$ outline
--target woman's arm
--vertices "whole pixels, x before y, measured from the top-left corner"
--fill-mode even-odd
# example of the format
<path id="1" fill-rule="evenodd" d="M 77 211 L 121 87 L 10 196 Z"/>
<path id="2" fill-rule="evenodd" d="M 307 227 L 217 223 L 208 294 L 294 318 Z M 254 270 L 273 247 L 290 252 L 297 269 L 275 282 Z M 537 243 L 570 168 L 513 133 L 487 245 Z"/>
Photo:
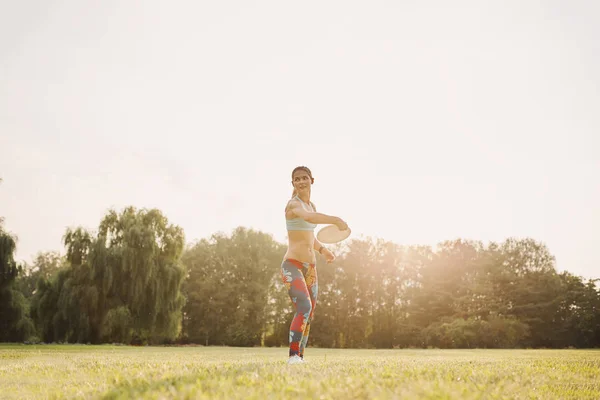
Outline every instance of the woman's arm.
<path id="1" fill-rule="evenodd" d="M 315 237 L 314 240 L 314 244 L 313 249 L 318 252 L 321 253 L 321 251 L 326 249 Z"/>
<path id="2" fill-rule="evenodd" d="M 331 216 L 326 214 L 308 211 L 302 207 L 299 201 L 293 201 L 290 205 L 291 210 L 297 217 L 301 218 L 310 223 L 317 224 L 334 224 L 338 226 L 341 230 L 347 229 L 347 224 L 340 218 L 335 216 Z"/>
<path id="3" fill-rule="evenodd" d="M 313 245 L 314 250 L 318 252 L 324 256 L 326 260 L 327 263 L 331 263 L 336 258 L 334 254 L 328 249 L 325 247 L 315 238 L 314 241 L 314 247 Z"/>

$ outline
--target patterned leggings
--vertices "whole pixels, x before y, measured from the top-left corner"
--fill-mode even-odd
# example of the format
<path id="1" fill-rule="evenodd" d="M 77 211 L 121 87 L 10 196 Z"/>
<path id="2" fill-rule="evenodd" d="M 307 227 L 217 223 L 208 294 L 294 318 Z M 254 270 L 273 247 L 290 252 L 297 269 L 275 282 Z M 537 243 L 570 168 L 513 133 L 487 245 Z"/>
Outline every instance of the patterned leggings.
<path id="1" fill-rule="evenodd" d="M 311 322 L 316 304 L 318 290 L 317 273 L 315 264 L 306 263 L 293 259 L 287 259 L 283 261 L 281 268 L 282 279 L 288 291 L 288 293 L 296 311 L 291 323 L 289 337 L 289 356 L 298 355 L 303 358 L 305 348 L 308 340 Z"/>

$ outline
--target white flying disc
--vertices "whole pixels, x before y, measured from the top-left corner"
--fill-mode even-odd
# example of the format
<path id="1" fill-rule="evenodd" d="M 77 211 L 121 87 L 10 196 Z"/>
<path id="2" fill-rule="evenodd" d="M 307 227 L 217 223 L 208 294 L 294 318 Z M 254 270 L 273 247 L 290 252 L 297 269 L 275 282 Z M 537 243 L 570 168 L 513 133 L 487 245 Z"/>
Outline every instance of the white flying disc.
<path id="1" fill-rule="evenodd" d="M 335 225 L 327 225 L 320 230 L 317 234 L 317 239 L 322 243 L 331 244 L 340 242 L 344 240 L 349 237 L 351 233 L 351 229 L 349 227 L 345 230 L 341 230 Z"/>

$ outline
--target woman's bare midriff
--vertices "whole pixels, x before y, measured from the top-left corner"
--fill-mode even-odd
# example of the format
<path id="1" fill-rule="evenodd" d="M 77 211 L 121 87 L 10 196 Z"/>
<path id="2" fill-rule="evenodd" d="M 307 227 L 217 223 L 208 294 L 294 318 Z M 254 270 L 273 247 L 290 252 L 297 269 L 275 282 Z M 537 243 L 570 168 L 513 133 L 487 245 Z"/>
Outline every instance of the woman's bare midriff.
<path id="1" fill-rule="evenodd" d="M 314 247 L 314 233 L 311 231 L 288 231 L 288 249 L 284 257 L 286 259 L 294 259 L 300 261 L 314 264 L 316 261 L 316 257 Z"/>

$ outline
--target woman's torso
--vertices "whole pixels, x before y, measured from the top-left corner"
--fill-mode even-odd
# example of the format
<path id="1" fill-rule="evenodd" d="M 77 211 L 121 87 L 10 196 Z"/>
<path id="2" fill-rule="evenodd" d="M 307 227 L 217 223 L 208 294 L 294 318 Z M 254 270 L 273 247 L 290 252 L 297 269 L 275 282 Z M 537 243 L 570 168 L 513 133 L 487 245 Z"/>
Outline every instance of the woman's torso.
<path id="1" fill-rule="evenodd" d="M 314 243 L 315 239 L 314 232 L 315 224 L 310 224 L 294 215 L 292 211 L 288 209 L 286 209 L 285 215 L 288 232 L 288 248 L 284 258 L 287 259 L 295 259 L 302 262 L 315 263 L 316 261 L 316 256 L 314 248 Z M 300 201 L 302 205 L 306 210 L 314 212 L 314 208 L 312 204 L 306 204 L 296 197 L 295 200 Z"/>

